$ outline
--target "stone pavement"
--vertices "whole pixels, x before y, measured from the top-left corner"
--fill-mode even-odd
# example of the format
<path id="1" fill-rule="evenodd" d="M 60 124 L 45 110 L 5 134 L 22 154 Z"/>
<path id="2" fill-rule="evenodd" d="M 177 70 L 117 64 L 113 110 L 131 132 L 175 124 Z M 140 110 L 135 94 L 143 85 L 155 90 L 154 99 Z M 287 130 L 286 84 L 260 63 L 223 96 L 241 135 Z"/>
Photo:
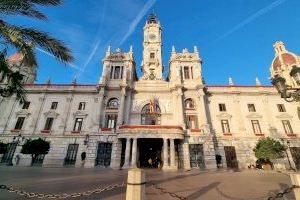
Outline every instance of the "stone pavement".
<path id="1" fill-rule="evenodd" d="M 206 171 L 195 170 L 174 172 L 165 172 L 154 169 L 146 169 L 147 186 L 146 191 L 147 200 L 172 200 L 176 199 L 168 194 L 162 193 L 151 185 L 154 184 L 178 195 L 186 197 L 190 200 L 226 200 L 230 199 L 237 200 L 261 200 L 273 195 L 291 186 L 290 180 L 288 175 L 282 173 L 251 170 L 239 171 L 235 172 L 222 170 Z M 12 185 L 21 189 L 31 192 L 49 193 L 56 194 L 82 192 L 102 186 L 119 183 L 126 181 L 127 175 L 127 170 L 115 170 L 96 168 L 91 169 L 73 168 L 62 168 L 12 167 L 0 166 L 0 184 Z M 125 200 L 126 187 L 116 189 L 86 197 L 73 198 L 76 199 Z M 24 197 L 2 190 L 0 190 L 0 200 L 16 200 L 25 199 Z M 283 199 L 295 199 L 292 193 Z"/>

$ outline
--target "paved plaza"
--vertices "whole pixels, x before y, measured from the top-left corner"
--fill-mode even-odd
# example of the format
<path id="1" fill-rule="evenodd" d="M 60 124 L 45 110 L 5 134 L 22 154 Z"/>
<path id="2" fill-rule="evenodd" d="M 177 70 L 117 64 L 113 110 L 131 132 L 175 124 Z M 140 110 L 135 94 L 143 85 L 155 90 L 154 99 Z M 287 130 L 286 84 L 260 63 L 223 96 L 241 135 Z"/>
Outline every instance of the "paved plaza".
<path id="1" fill-rule="evenodd" d="M 223 200 L 231 199 L 236 200 L 257 200 L 264 199 L 291 186 L 290 180 L 288 175 L 283 173 L 252 170 L 238 171 L 227 171 L 223 170 L 217 171 L 202 171 L 196 170 L 172 172 L 165 172 L 155 169 L 146 169 L 146 178 L 148 183 L 146 189 L 147 200 L 160 200 L 158 199 L 168 200 L 177 199 L 155 188 L 152 184 L 165 189 L 169 192 L 186 197 L 190 200 L 208 200 L 212 199 Z M 8 167 L 0 166 L 0 184 L 11 185 L 29 192 L 35 192 L 56 194 L 82 192 L 94 189 L 100 186 L 102 187 L 126 181 L 127 175 L 127 170 L 115 170 L 96 168 L 91 169 L 73 168 L 40 168 L 34 167 L 30 168 L 12 167 Z M 86 197 L 79 197 L 74 199 L 125 200 L 126 187 L 122 187 L 117 189 Z M 8 192 L 4 190 L 0 190 L 0 200 L 14 200 L 25 199 L 24 197 Z M 295 199 L 293 193 L 282 199 Z"/>

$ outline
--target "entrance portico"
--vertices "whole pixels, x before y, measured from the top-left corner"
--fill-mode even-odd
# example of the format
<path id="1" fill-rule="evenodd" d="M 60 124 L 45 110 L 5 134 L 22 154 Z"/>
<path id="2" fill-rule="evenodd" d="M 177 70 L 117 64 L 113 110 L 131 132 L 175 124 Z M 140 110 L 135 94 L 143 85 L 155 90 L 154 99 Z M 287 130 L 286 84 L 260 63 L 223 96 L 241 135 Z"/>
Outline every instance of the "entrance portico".
<path id="1" fill-rule="evenodd" d="M 124 164 L 121 168 L 142 167 L 146 165 L 140 162 L 142 159 L 138 159 L 140 155 L 140 150 L 144 149 L 143 145 L 147 146 L 151 149 L 151 145 L 161 152 L 162 150 L 162 157 L 160 153 L 162 169 L 177 169 L 179 164 L 176 164 L 175 151 L 175 140 L 183 140 L 183 134 L 182 127 L 178 126 L 169 126 L 147 125 L 124 125 L 119 128 L 119 132 L 118 137 L 126 140 L 125 155 L 125 160 Z M 159 146 L 162 142 L 162 147 L 160 148 Z M 145 143 L 147 142 L 152 142 L 149 144 Z M 146 154 L 143 151 L 142 154 Z"/>

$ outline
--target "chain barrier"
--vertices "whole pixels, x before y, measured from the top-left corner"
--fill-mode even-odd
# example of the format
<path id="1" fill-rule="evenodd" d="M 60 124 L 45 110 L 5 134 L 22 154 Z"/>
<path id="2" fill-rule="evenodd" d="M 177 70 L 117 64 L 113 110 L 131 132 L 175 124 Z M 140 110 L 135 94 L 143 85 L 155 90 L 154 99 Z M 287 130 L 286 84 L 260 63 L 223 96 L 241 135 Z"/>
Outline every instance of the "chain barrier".
<path id="1" fill-rule="evenodd" d="M 84 192 L 75 193 L 65 194 L 67 193 L 61 194 L 47 194 L 39 193 L 27 192 L 23 190 L 16 189 L 13 187 L 9 187 L 5 185 L 0 185 L 0 189 L 6 190 L 11 193 L 16 193 L 16 194 L 21 196 L 25 196 L 29 198 L 33 198 L 46 199 L 44 198 L 53 199 L 58 199 L 75 198 L 85 196 L 89 196 L 93 194 L 98 194 L 105 191 L 109 191 L 125 186 L 126 184 L 127 183 L 123 182 L 119 184 L 117 184 L 109 185 L 105 187 L 99 187 L 93 190 L 91 190 Z"/>
<path id="2" fill-rule="evenodd" d="M 173 192 L 168 191 L 164 188 L 160 187 L 157 185 L 153 183 L 151 183 L 152 187 L 153 187 L 158 190 L 162 193 L 167 194 L 174 198 L 181 200 L 187 200 L 187 197 L 181 196 Z"/>
<path id="3" fill-rule="evenodd" d="M 287 188 L 281 192 L 278 193 L 274 196 L 269 197 L 267 200 L 274 200 L 279 198 L 283 198 L 283 196 L 291 192 L 295 189 L 298 188 L 300 188 L 300 186 L 293 185 L 292 187 L 288 188 Z"/>

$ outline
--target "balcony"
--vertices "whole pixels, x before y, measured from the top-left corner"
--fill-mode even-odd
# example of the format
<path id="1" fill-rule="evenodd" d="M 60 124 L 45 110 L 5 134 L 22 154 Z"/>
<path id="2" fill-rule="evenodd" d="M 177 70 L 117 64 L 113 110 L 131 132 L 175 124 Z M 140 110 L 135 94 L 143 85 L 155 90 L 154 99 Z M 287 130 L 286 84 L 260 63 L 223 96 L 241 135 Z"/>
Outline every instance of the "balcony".
<path id="1" fill-rule="evenodd" d="M 181 126 L 173 125 L 121 125 L 117 131 L 118 135 L 119 134 L 118 138 L 128 137 L 132 137 L 134 136 L 140 138 L 164 138 L 168 137 L 178 139 L 183 139 L 183 129 Z"/>

